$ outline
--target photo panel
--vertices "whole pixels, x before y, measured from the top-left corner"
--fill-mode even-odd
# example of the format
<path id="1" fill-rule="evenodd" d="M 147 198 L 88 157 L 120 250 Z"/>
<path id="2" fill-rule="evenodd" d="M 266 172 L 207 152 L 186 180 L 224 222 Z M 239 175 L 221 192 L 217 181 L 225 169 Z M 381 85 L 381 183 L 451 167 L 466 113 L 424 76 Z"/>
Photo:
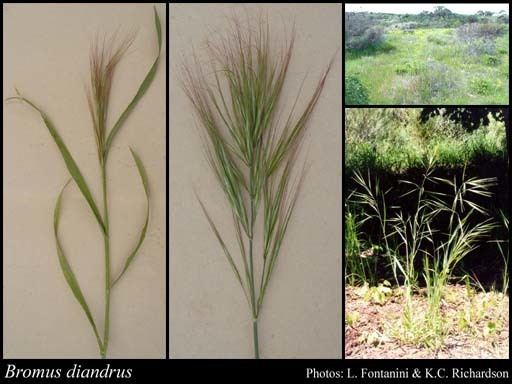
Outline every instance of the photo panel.
<path id="1" fill-rule="evenodd" d="M 341 200 L 341 49 L 341 4 L 170 4 L 171 27 L 170 138 L 170 306 L 170 356 L 181 358 L 341 358 Z"/>
<path id="2" fill-rule="evenodd" d="M 10 4 L 3 4 L 4 40 L 3 103 L 3 197 L 3 357 L 10 359 L 42 359 L 115 358 L 164 359 L 166 348 L 166 119 L 166 34 L 167 14 L 165 4 Z"/>
<path id="3" fill-rule="evenodd" d="M 509 216 L 510 208 L 508 143 L 510 139 L 509 109 L 502 107 L 442 107 L 400 108 L 345 108 L 344 177 L 345 355 L 348 359 L 509 359 Z"/>
<path id="4" fill-rule="evenodd" d="M 509 7 L 508 3 L 494 4 L 483 3 L 453 4 L 421 3 L 415 4 L 366 4 L 346 3 L 344 17 L 345 105 L 509 105 Z"/>

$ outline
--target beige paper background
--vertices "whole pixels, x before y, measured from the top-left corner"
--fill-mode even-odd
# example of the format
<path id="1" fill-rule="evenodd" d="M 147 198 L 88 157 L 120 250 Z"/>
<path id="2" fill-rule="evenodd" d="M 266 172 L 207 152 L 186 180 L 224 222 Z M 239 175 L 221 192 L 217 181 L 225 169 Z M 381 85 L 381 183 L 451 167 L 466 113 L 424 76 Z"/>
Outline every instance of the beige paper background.
<path id="1" fill-rule="evenodd" d="M 276 37 L 281 35 L 283 23 L 296 22 L 297 40 L 283 96 L 292 103 L 305 73 L 309 73 L 303 93 L 309 96 L 322 71 L 341 45 L 341 4 L 267 4 L 245 5 L 211 4 L 170 4 L 171 65 L 170 106 L 171 131 L 170 194 L 170 357 L 207 358 L 249 358 L 253 356 L 252 325 L 247 304 L 217 241 L 210 229 L 193 192 L 194 188 L 204 201 L 221 231 L 228 238 L 231 249 L 236 250 L 231 216 L 224 196 L 205 159 L 191 109 L 178 83 L 180 59 L 190 54 L 193 45 L 199 55 L 205 38 L 225 29 L 226 19 L 234 14 L 244 15 L 267 14 Z M 310 165 L 282 251 L 266 296 L 259 323 L 261 356 L 268 358 L 340 358 L 342 349 L 341 340 L 342 283 L 341 268 L 341 113 L 341 54 L 340 50 L 310 124 L 303 149 Z"/>
<path id="2" fill-rule="evenodd" d="M 16 103 L 4 104 L 3 133 L 4 208 L 3 285 L 3 345 L 5 358 L 95 358 L 99 356 L 95 338 L 85 315 L 68 288 L 58 264 L 53 233 L 53 211 L 56 198 L 68 175 L 60 154 L 38 114 L 26 106 Z M 157 50 L 152 4 L 5 4 L 3 8 L 4 97 L 14 96 L 14 86 L 39 105 L 51 117 L 80 167 L 99 205 L 101 201 L 99 169 L 95 143 L 83 86 L 88 79 L 88 56 L 90 44 L 97 34 L 137 30 L 136 39 L 118 68 L 112 88 L 110 126 L 132 98 L 154 60 Z M 114 275 L 120 270 L 125 258 L 137 239 L 145 215 L 145 195 L 128 147 L 133 145 L 147 169 L 152 197 L 150 222 L 146 239 L 136 259 L 112 293 L 109 357 L 144 358 L 165 358 L 165 107 L 165 40 L 166 12 L 164 3 L 156 7 L 162 22 L 163 40 L 161 62 L 152 86 L 128 119 L 115 140 L 109 159 L 110 224 L 112 229 L 112 268 Z M 63 200 L 61 230 L 63 246 L 99 326 L 103 330 L 103 288 L 104 280 L 103 241 L 94 218 L 76 186 L 67 189 Z"/>

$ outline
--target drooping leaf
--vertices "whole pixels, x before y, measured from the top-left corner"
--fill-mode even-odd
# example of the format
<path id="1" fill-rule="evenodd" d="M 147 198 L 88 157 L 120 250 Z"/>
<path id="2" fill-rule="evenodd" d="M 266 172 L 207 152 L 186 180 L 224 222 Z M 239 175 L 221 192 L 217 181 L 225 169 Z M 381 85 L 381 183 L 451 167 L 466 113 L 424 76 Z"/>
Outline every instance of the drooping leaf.
<path id="1" fill-rule="evenodd" d="M 105 147 L 105 158 L 107 157 L 114 138 L 131 112 L 149 88 L 155 76 L 158 66 L 161 50 L 161 44 L 162 40 L 161 31 L 161 23 L 155 7 L 154 10 L 154 18 L 158 41 L 158 54 L 154 62 L 134 97 L 120 116 L 116 122 L 108 135 Z"/>
<path id="2" fill-rule="evenodd" d="M 85 180 L 79 168 L 57 130 L 47 115 L 42 110 L 29 100 L 27 98 L 20 96 L 7 98 L 7 101 L 12 100 L 19 100 L 25 102 L 37 111 L 41 116 L 44 122 L 55 142 L 61 153 L 67 169 L 88 203 L 103 232 L 106 233 L 106 228 L 93 197 Z"/>
<path id="3" fill-rule="evenodd" d="M 149 221 L 150 201 L 149 186 L 146 172 L 142 162 L 139 157 L 131 147 L 130 149 L 131 153 L 134 160 L 136 164 L 139 174 L 142 183 L 145 191 L 146 197 L 146 212 L 145 221 L 142 230 L 141 230 L 137 244 L 129 255 L 126 260 L 123 268 L 121 272 L 115 280 L 111 284 L 111 288 L 115 285 L 124 274 L 132 262 L 135 257 L 145 238 Z"/>
<path id="4" fill-rule="evenodd" d="M 99 335 L 94 319 L 84 296 L 78 282 L 66 257 L 62 248 L 58 233 L 60 218 L 62 196 L 66 186 L 70 183 L 71 178 L 63 187 L 57 199 L 54 211 L 54 232 L 58 257 L 60 266 L 66 281 L 72 292 L 75 297 L 84 311 L 94 332 L 101 353 L 103 349 L 103 344 Z"/>

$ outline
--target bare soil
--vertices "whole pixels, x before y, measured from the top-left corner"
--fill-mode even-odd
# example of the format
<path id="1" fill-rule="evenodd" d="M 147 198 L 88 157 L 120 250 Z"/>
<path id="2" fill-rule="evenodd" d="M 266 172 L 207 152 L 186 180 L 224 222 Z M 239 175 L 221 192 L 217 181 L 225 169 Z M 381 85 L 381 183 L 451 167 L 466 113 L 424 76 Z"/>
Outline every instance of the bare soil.
<path id="1" fill-rule="evenodd" d="M 446 289 L 441 306 L 443 325 L 446 330 L 443 345 L 439 347 L 425 346 L 424 343 L 407 340 L 400 336 L 403 331 L 402 320 L 404 298 L 400 287 L 387 292 L 384 300 L 375 300 L 365 295 L 360 287 L 346 287 L 346 298 L 345 350 L 346 358 L 379 359 L 409 358 L 414 359 L 484 359 L 509 358 L 509 296 L 495 292 L 480 292 L 469 290 L 463 285 L 450 285 Z M 426 312 L 427 302 L 424 292 L 414 294 L 413 303 L 414 312 L 421 314 Z"/>

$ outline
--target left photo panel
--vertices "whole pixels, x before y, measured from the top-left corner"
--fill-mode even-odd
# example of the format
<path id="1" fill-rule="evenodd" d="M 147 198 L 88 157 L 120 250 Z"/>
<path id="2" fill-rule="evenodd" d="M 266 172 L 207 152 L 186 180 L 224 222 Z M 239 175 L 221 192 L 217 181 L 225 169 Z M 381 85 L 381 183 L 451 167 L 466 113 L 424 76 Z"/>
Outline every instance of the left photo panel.
<path id="1" fill-rule="evenodd" d="M 4 175 L 3 198 L 3 358 L 165 358 L 166 346 L 166 69 L 166 34 L 167 16 L 165 3 L 143 4 L 3 4 L 3 169 Z"/>

